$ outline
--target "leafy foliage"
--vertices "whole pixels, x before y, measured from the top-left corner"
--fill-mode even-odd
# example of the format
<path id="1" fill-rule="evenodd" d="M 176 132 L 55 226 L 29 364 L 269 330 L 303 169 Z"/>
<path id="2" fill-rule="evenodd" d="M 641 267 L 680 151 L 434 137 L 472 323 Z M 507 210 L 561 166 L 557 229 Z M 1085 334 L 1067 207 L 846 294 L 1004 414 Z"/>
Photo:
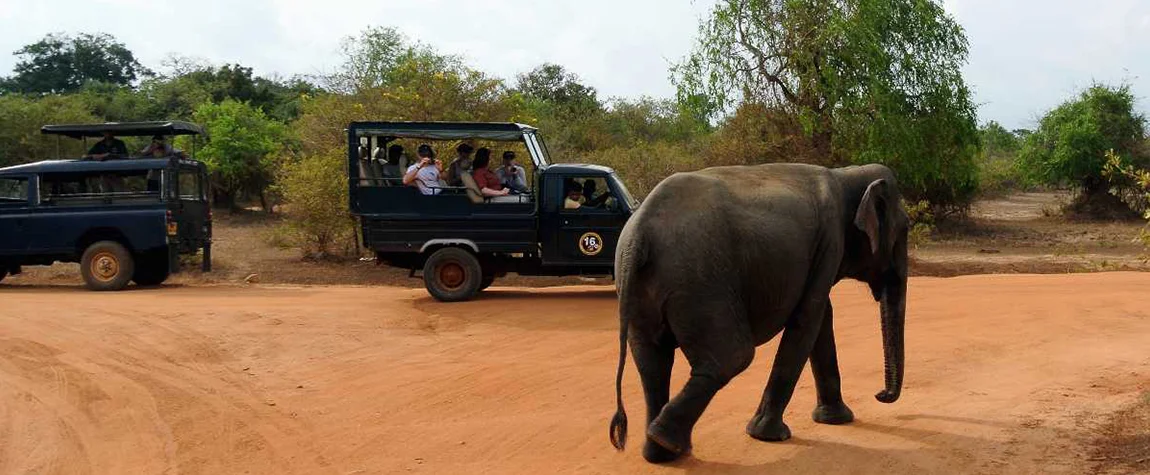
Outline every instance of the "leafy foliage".
<path id="1" fill-rule="evenodd" d="M 1018 156 L 1024 137 L 1019 135 L 1018 131 L 1008 131 L 1000 124 L 994 121 L 990 121 L 978 130 L 982 144 L 982 148 L 976 160 L 978 168 L 980 191 L 985 194 L 1001 194 L 1009 191 L 1028 188 L 1030 183 L 1026 178 L 1022 171 L 1018 161 Z"/>
<path id="2" fill-rule="evenodd" d="M 278 185 L 288 203 L 286 225 L 290 235 L 294 236 L 306 256 L 320 258 L 338 254 L 346 254 L 355 248 L 355 225 L 349 215 L 347 199 L 346 156 L 343 148 L 334 148 L 321 153 L 304 155 L 301 159 L 285 164 L 279 175 Z M 344 243 L 344 248 L 338 249 L 340 243 Z"/>
<path id="3" fill-rule="evenodd" d="M 204 127 L 210 139 L 197 156 L 209 167 L 218 204 L 234 208 L 236 199 L 240 193 L 248 193 L 260 197 L 265 210 L 271 210 L 262 193 L 272 181 L 278 162 L 273 153 L 285 148 L 286 126 L 268 117 L 259 109 L 232 99 L 226 99 L 218 104 L 207 102 L 195 109 L 194 119 Z"/>
<path id="4" fill-rule="evenodd" d="M 967 59 L 968 46 L 962 29 L 935 0 L 843 0 L 819 2 L 800 2 L 785 0 L 721 0 L 702 24 L 695 50 L 673 70 L 679 101 L 698 115 L 712 117 L 742 103 L 762 104 L 775 116 L 791 116 L 800 125 L 813 153 L 808 158 L 817 163 L 830 164 L 880 162 L 893 167 L 910 195 L 941 205 L 960 205 L 970 200 L 976 190 L 976 170 L 972 160 L 979 149 L 974 108 L 960 69 Z"/>
<path id="5" fill-rule="evenodd" d="M 1124 160 L 1112 150 L 1107 150 L 1105 155 L 1106 163 L 1103 170 L 1104 177 L 1116 185 L 1110 189 L 1110 193 L 1119 198 L 1133 209 L 1139 212 L 1148 222 L 1147 226 L 1143 228 L 1137 239 L 1142 242 L 1145 247 L 1150 251 L 1150 170 L 1137 168 L 1124 162 Z"/>
<path id="6" fill-rule="evenodd" d="M 84 33 L 74 37 L 63 34 L 49 34 L 36 43 L 25 46 L 13 54 L 22 58 L 15 67 L 15 75 L 0 83 L 0 89 L 11 92 L 44 94 L 76 92 L 88 82 L 99 82 L 123 86 L 131 84 L 141 76 L 151 75 L 150 71 L 143 67 L 125 46 L 110 35 Z"/>
<path id="7" fill-rule="evenodd" d="M 1072 184 L 1079 187 L 1085 195 L 1106 194 L 1107 184 L 1102 175 L 1108 149 L 1126 163 L 1139 163 L 1145 158 L 1140 148 L 1145 136 L 1146 118 L 1134 110 L 1134 96 L 1128 86 L 1113 87 L 1096 85 L 1085 90 L 1076 98 L 1068 101 L 1047 113 L 1041 120 L 1038 129 L 1025 139 L 1020 154 L 1022 165 L 1027 174 L 1038 182 L 1057 185 Z"/>
<path id="8" fill-rule="evenodd" d="M 18 95 L 2 95 L 0 99 L 0 167 L 41 160 L 58 158 L 57 151 L 61 157 L 77 157 L 86 152 L 81 141 L 44 135 L 40 133 L 40 125 L 54 123 L 77 123 L 92 122 L 96 120 L 88 111 L 83 101 L 71 96 L 48 96 L 41 98 L 35 98 Z"/>

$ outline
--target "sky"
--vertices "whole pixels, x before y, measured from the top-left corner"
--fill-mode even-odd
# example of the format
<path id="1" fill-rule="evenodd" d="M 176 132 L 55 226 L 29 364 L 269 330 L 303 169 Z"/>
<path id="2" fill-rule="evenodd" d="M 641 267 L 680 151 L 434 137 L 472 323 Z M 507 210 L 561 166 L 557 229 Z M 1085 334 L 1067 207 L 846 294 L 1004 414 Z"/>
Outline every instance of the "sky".
<path id="1" fill-rule="evenodd" d="M 339 64 L 339 41 L 373 25 L 390 26 L 443 52 L 462 55 L 473 67 L 508 80 L 544 62 L 560 63 L 606 97 L 673 97 L 668 68 L 690 51 L 700 22 L 715 0 L 327 0 L 322 2 L 297 0 L 0 0 L 0 75 L 7 75 L 18 60 L 11 53 L 51 32 L 106 32 L 123 42 L 148 67 L 161 71 L 164 59 L 172 54 L 206 59 L 216 64 L 241 63 L 264 75 L 324 74 Z M 944 0 L 945 7 L 965 28 L 972 50 L 964 72 L 979 107 L 979 121 L 996 120 L 1008 128 L 1032 128 L 1044 112 L 1095 82 L 1131 84 L 1144 111 L 1150 103 L 1143 96 L 1150 93 L 1150 0 Z"/>

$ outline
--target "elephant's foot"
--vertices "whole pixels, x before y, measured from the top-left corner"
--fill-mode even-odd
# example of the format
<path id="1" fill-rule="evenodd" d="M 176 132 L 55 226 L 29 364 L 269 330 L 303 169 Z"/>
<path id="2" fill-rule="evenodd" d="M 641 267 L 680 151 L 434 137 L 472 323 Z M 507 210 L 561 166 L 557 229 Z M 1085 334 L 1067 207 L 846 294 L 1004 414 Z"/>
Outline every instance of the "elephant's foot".
<path id="1" fill-rule="evenodd" d="M 791 433 L 789 427 L 779 418 L 770 418 L 766 417 L 761 414 L 756 414 L 747 425 L 746 432 L 752 437 L 759 440 L 773 442 L 785 441 L 791 437 Z"/>
<path id="2" fill-rule="evenodd" d="M 684 431 L 670 428 L 656 420 L 648 427 L 647 434 L 648 439 L 643 452 L 644 458 L 651 463 L 664 463 L 672 461 L 690 452 L 690 434 Z"/>
<path id="3" fill-rule="evenodd" d="M 832 425 L 840 425 L 850 423 L 855 419 L 852 411 L 842 402 L 836 405 L 818 405 L 813 412 L 812 416 L 814 421 L 818 423 Z"/>

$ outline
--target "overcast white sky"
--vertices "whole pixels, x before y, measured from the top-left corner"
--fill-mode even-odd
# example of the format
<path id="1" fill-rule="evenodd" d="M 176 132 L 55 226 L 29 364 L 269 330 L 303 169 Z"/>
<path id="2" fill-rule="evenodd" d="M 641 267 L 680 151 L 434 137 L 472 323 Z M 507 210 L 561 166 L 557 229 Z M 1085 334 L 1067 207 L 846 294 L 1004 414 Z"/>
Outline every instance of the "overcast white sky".
<path id="1" fill-rule="evenodd" d="M 444 52 L 463 54 L 474 67 L 508 79 L 545 61 L 562 64 L 599 90 L 602 96 L 673 96 L 667 66 L 687 53 L 694 39 L 699 18 L 708 11 L 713 0 L 329 0 L 323 1 L 281 0 L 0 0 L 0 75 L 7 75 L 17 59 L 10 53 L 50 32 L 108 32 L 124 42 L 144 64 L 156 70 L 169 53 L 201 57 L 216 63 L 235 62 L 256 68 L 257 73 L 310 74 L 327 71 L 337 63 L 338 40 L 371 25 L 389 25 Z M 945 0 L 946 7 L 966 29 L 973 51 L 965 74 L 980 106 L 980 120 L 998 120 L 1008 127 L 1032 127 L 1036 117 L 1093 81 L 1113 82 L 1129 80 L 1139 95 L 1150 94 L 1150 0 Z"/>

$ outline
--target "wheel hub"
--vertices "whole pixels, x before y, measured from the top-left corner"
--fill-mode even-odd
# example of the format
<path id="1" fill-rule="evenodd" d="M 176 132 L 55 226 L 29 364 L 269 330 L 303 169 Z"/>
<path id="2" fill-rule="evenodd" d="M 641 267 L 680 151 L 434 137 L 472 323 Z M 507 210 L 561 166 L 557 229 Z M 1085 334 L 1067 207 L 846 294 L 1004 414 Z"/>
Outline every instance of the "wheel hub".
<path id="1" fill-rule="evenodd" d="M 450 289 L 456 289 L 462 286 L 465 280 L 465 272 L 463 268 L 459 263 L 449 262 L 439 267 L 438 274 L 439 281 L 446 287 Z"/>
<path id="2" fill-rule="evenodd" d="M 119 273 L 119 263 L 117 258 L 111 253 L 103 252 L 96 255 L 92 260 L 91 267 L 92 275 L 99 280 L 105 282 L 113 280 Z"/>

